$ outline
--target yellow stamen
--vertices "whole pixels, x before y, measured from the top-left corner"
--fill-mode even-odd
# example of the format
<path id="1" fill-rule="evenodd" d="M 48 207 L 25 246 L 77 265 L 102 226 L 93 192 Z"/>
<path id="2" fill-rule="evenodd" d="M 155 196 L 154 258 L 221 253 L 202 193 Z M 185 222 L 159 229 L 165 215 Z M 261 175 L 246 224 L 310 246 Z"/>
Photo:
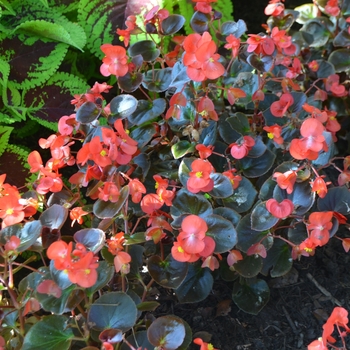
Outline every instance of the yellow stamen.
<path id="1" fill-rule="evenodd" d="M 8 215 L 12 215 L 14 211 L 12 208 L 10 208 L 6 210 L 6 214 Z"/>
<path id="2" fill-rule="evenodd" d="M 184 253 L 184 251 L 182 247 L 180 246 L 178 246 L 178 252 L 183 253 Z"/>
<path id="3" fill-rule="evenodd" d="M 105 157 L 107 154 L 107 152 L 103 149 L 100 153 L 101 156 Z"/>
<path id="4" fill-rule="evenodd" d="M 268 133 L 267 135 L 269 139 L 273 139 L 274 138 L 274 134 L 272 133 Z"/>
<path id="5" fill-rule="evenodd" d="M 202 178 L 203 177 L 203 173 L 201 172 L 196 172 L 195 176 L 198 178 Z"/>

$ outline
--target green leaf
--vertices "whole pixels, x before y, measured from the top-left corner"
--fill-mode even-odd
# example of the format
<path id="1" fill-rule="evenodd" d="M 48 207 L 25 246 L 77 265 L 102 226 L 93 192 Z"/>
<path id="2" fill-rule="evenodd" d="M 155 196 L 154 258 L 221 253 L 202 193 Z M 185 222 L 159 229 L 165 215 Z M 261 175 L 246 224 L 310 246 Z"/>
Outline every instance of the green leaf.
<path id="1" fill-rule="evenodd" d="M 93 294 L 104 287 L 110 282 L 114 275 L 115 271 L 115 270 L 114 266 L 109 265 L 106 261 L 99 261 L 99 265 L 97 269 L 97 272 L 98 278 L 96 282 L 92 287 L 85 289 L 85 291 L 88 297 L 92 296 Z"/>
<path id="2" fill-rule="evenodd" d="M 89 101 L 87 101 L 80 106 L 76 113 L 76 121 L 83 124 L 89 124 L 96 120 L 99 116 L 101 112 L 101 108 L 97 108 L 99 107 L 94 103 Z"/>
<path id="3" fill-rule="evenodd" d="M 171 14 L 161 22 L 161 28 L 164 35 L 170 35 L 174 34 L 180 30 L 183 26 L 184 25 L 186 20 L 185 19 L 182 15 L 172 14 Z"/>
<path id="4" fill-rule="evenodd" d="M 335 211 L 341 214 L 346 215 L 350 215 L 350 193 L 348 189 L 344 186 L 340 187 L 336 187 L 328 189 L 328 192 L 324 198 L 319 198 L 317 202 L 317 206 L 318 210 L 323 211 Z"/>
<path id="5" fill-rule="evenodd" d="M 144 61 L 149 62 L 156 60 L 160 53 L 159 49 L 157 49 L 156 44 L 151 40 L 143 40 L 138 42 L 137 42 L 130 46 L 128 50 L 128 54 L 132 57 L 134 57 L 138 55 L 141 55 Z"/>
<path id="6" fill-rule="evenodd" d="M 158 92 L 162 92 L 167 90 L 172 80 L 172 68 L 168 67 L 167 68 L 161 69 L 156 69 L 150 70 L 145 73 L 144 74 L 142 85 L 147 89 L 150 91 Z"/>
<path id="7" fill-rule="evenodd" d="M 268 250 L 267 255 L 263 262 L 263 267 L 261 273 L 267 275 L 271 268 L 270 274 L 272 278 L 280 277 L 284 275 L 289 272 L 293 264 L 293 260 L 291 256 L 291 249 L 289 245 L 281 240 L 276 239 L 271 249 Z"/>
<path id="8" fill-rule="evenodd" d="M 213 278 L 209 269 L 207 268 L 203 269 L 198 263 L 196 264 L 190 264 L 186 277 L 182 284 L 175 290 L 176 295 L 181 303 L 192 303 L 201 301 L 205 299 L 209 294 L 212 288 L 213 284 Z"/>
<path id="9" fill-rule="evenodd" d="M 213 197 L 218 198 L 226 198 L 232 195 L 233 193 L 233 189 L 231 181 L 225 176 L 219 173 L 212 173 L 209 177 L 214 181 L 214 185 L 213 189 L 208 193 Z"/>
<path id="10" fill-rule="evenodd" d="M 105 232 L 99 229 L 95 228 L 87 228 L 77 231 L 74 235 L 74 240 L 78 243 L 82 243 L 84 246 L 95 254 L 101 250 L 105 243 Z"/>
<path id="11" fill-rule="evenodd" d="M 228 251 L 232 249 L 236 245 L 237 241 L 237 233 L 232 223 L 228 220 L 218 215 L 209 215 L 204 218 L 208 226 L 208 230 L 206 234 L 214 239 L 216 244 L 215 247 L 215 253 L 223 253 Z"/>
<path id="12" fill-rule="evenodd" d="M 72 329 L 67 326 L 68 318 L 64 316 L 52 315 L 44 317 L 30 328 L 23 341 L 22 350 L 67 350 L 70 348 L 71 340 L 74 336 Z"/>
<path id="13" fill-rule="evenodd" d="M 16 14 L 16 13 L 13 9 L 9 2 L 6 0 L 0 0 L 0 6 L 5 8 L 11 15 L 15 16 Z"/>
<path id="14" fill-rule="evenodd" d="M 338 72 L 347 71 L 350 69 L 350 53 L 348 49 L 343 48 L 343 49 L 336 50 L 331 53 L 328 59 L 328 62 L 334 65 L 335 70 L 338 74 Z"/>
<path id="15" fill-rule="evenodd" d="M 137 107 L 138 100 L 137 102 L 137 100 L 134 96 L 126 94 L 120 94 L 112 99 L 110 102 L 110 110 L 112 115 L 113 121 L 113 122 L 117 119 L 123 119 L 127 118 L 130 114 L 134 113 Z M 110 117 L 109 120 L 110 122 Z"/>
<path id="16" fill-rule="evenodd" d="M 259 313 L 269 300 L 270 295 L 270 291 L 268 285 L 264 280 L 257 279 L 249 282 L 247 279 L 244 283 L 239 282 L 235 282 L 234 286 L 233 291 L 232 299 L 240 309 L 247 313 L 255 315 Z"/>
<path id="17" fill-rule="evenodd" d="M 273 216 L 266 208 L 266 202 L 262 202 L 255 206 L 251 214 L 251 227 L 253 230 L 260 231 L 264 231 L 269 229 L 275 225 L 279 220 L 279 219 Z"/>
<path id="18" fill-rule="evenodd" d="M 19 31 L 23 33 L 46 38 L 65 43 L 74 47 L 82 51 L 83 47 L 85 46 L 86 40 L 86 35 L 83 29 L 78 24 L 67 21 L 64 25 L 53 23 L 43 20 L 34 20 L 22 23 L 15 28 L 14 32 Z"/>
<path id="19" fill-rule="evenodd" d="M 232 196 L 223 199 L 223 203 L 225 207 L 229 207 L 239 213 L 242 213 L 250 209 L 253 204 L 257 194 L 257 192 L 250 181 L 243 176 L 239 186 L 235 191 Z"/>
<path id="20" fill-rule="evenodd" d="M 44 211 L 40 216 L 40 221 L 43 227 L 44 226 L 50 228 L 51 230 L 56 229 L 61 229 L 65 222 L 68 216 L 68 209 L 58 204 L 53 204 L 53 205 Z"/>
<path id="21" fill-rule="evenodd" d="M 260 256 L 252 255 L 250 256 L 244 256 L 244 259 L 239 261 L 234 264 L 234 268 L 237 273 L 242 276 L 246 278 L 251 278 L 257 276 L 260 272 L 262 268 L 263 264 L 263 260 Z"/>
<path id="22" fill-rule="evenodd" d="M 178 159 L 189 153 L 191 153 L 195 151 L 195 145 L 186 140 L 182 140 L 173 145 L 172 144 L 171 151 L 172 153 L 174 158 L 177 159 Z"/>
<path id="23" fill-rule="evenodd" d="M 147 336 L 147 332 L 145 329 L 144 331 L 140 331 L 135 333 L 130 334 L 126 339 L 130 344 L 136 348 L 141 347 L 141 349 L 152 349 L 153 347 L 150 343 Z M 121 350 L 130 350 L 130 347 L 125 343 L 127 342 L 123 342 L 121 348 Z"/>
<path id="24" fill-rule="evenodd" d="M 120 196 L 117 202 L 104 201 L 99 199 L 94 203 L 93 208 L 93 212 L 99 219 L 111 218 L 118 214 L 128 197 L 129 193 L 129 188 L 128 186 L 124 186 L 121 190 L 120 192 Z"/>
<path id="25" fill-rule="evenodd" d="M 0 156 L 2 155 L 6 148 L 7 148 L 8 144 L 9 137 L 13 129 L 13 127 L 0 125 Z"/>
<path id="26" fill-rule="evenodd" d="M 147 335 L 149 340 L 151 344 L 162 349 L 173 350 L 177 349 L 182 343 L 185 337 L 185 328 L 184 324 L 180 321 L 178 317 L 168 316 L 163 316 L 156 319 L 150 326 L 147 331 Z"/>
<path id="27" fill-rule="evenodd" d="M 135 325 L 137 313 L 137 309 L 135 304 L 131 297 L 122 292 L 111 292 L 103 295 L 92 304 L 88 314 L 88 322 L 91 323 L 93 328 L 100 330 L 112 328 L 119 329 L 125 332 Z"/>
<path id="28" fill-rule="evenodd" d="M 147 262 L 147 267 L 149 272 L 151 276 L 157 283 L 166 288 L 170 288 L 177 289 L 184 280 L 187 274 L 188 268 L 188 264 L 186 263 L 180 262 L 174 259 L 170 253 L 163 261 L 158 255 L 154 255 L 149 258 Z"/>
<path id="29" fill-rule="evenodd" d="M 274 163 L 276 156 L 273 152 L 267 149 L 264 154 L 257 158 L 250 158 L 246 157 L 238 161 L 237 162 L 237 167 L 243 169 L 243 173 L 246 177 L 253 178 L 259 177 L 267 173 L 271 168 Z"/>
<path id="30" fill-rule="evenodd" d="M 161 304 L 155 301 L 145 301 L 147 302 L 142 302 L 137 305 L 137 309 L 142 312 L 143 312 L 147 311 L 152 312 L 156 310 L 156 308 Z"/>
<path id="31" fill-rule="evenodd" d="M 174 219 L 175 218 L 180 216 L 183 214 L 192 214 L 200 216 L 205 219 L 206 216 L 212 214 L 213 210 L 210 202 L 201 195 L 191 193 L 184 189 L 181 189 L 177 194 L 170 209 L 170 213 Z"/>
<path id="32" fill-rule="evenodd" d="M 4 89 L 5 87 L 6 89 L 8 79 L 10 72 L 10 67 L 9 63 L 5 61 L 2 59 L 0 59 L 0 83 Z"/>
<path id="33" fill-rule="evenodd" d="M 158 98 L 151 102 L 147 100 L 139 100 L 135 112 L 128 116 L 128 119 L 132 124 L 139 125 L 149 122 L 160 116 L 164 112 L 166 108 L 166 102 L 164 98 Z"/>

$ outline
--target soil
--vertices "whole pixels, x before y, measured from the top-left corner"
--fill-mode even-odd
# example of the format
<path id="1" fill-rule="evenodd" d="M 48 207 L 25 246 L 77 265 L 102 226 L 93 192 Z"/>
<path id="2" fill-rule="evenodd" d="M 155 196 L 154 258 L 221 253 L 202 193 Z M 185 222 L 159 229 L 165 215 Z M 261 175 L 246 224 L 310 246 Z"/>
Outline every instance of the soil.
<path id="1" fill-rule="evenodd" d="M 290 273 L 280 278 L 274 279 L 269 277 L 265 278 L 271 288 L 270 300 L 258 315 L 250 315 L 240 310 L 232 301 L 232 284 L 221 280 L 216 281 L 212 291 L 205 301 L 193 304 L 178 304 L 175 298 L 161 305 L 157 310 L 157 316 L 169 314 L 174 314 L 185 320 L 191 328 L 194 336 L 211 342 L 215 348 L 222 350 L 293 350 L 306 349 L 308 344 L 322 335 L 322 327 L 335 306 L 341 306 L 350 311 L 350 271 L 348 267 L 350 262 L 350 255 L 345 253 L 340 240 L 331 239 L 327 246 L 317 249 L 314 257 L 302 257 L 300 261 L 296 261 Z M 189 350 L 198 350 L 198 346 L 192 344 Z M 346 347 L 350 350 L 350 338 Z M 340 341 L 336 345 L 341 346 Z"/>
<path id="2" fill-rule="evenodd" d="M 221 280 L 214 283 L 213 291 L 205 301 L 194 304 L 177 304 L 175 296 L 170 303 L 162 304 L 157 311 L 157 316 L 169 314 L 174 314 L 185 320 L 192 329 L 194 337 L 198 336 L 206 341 L 210 341 L 214 347 L 223 350 L 292 350 L 306 349 L 308 344 L 322 335 L 322 327 L 335 306 L 341 306 L 350 311 L 350 271 L 348 267 L 350 262 L 350 256 L 344 252 L 340 240 L 331 239 L 327 246 L 317 249 L 314 257 L 304 257 L 294 263 L 292 271 L 287 275 L 279 279 L 266 278 L 270 286 L 270 300 L 261 312 L 257 315 L 250 315 L 240 310 L 232 301 L 232 284 Z M 262 31 L 261 23 L 265 23 L 267 18 L 263 13 L 265 7 L 268 1 L 258 0 L 233 0 L 235 20 L 244 19 L 248 28 L 248 33 L 258 33 Z M 309 1 L 304 0 L 285 0 L 286 8 L 293 8 Z M 191 345 L 190 350 L 198 350 L 198 345 Z M 348 339 L 346 348 L 350 349 L 350 339 Z M 342 346 L 340 342 L 334 345 Z"/>

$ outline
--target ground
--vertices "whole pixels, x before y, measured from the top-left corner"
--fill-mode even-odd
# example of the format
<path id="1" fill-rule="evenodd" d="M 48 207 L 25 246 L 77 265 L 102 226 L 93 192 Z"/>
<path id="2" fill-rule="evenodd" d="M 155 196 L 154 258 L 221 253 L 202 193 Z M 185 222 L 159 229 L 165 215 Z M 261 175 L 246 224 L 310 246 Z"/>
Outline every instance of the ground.
<path id="1" fill-rule="evenodd" d="M 349 265 L 350 255 L 345 253 L 340 240 L 332 239 L 328 245 L 317 249 L 315 256 L 311 257 L 304 257 L 299 261 L 295 262 L 292 271 L 286 277 L 278 279 L 266 278 L 270 286 L 271 292 L 270 300 L 262 311 L 257 315 L 249 315 L 242 311 L 231 301 L 232 283 L 220 281 L 215 282 L 212 292 L 205 301 L 193 304 L 178 304 L 175 297 L 169 297 L 157 310 L 157 316 L 169 314 L 174 314 L 185 320 L 190 326 L 195 337 L 199 336 L 211 342 L 215 348 L 222 350 L 293 350 L 306 349 L 308 344 L 322 335 L 322 326 L 335 306 L 341 306 L 350 311 L 350 276 Z M 188 349 L 199 350 L 199 346 L 193 345 Z"/>

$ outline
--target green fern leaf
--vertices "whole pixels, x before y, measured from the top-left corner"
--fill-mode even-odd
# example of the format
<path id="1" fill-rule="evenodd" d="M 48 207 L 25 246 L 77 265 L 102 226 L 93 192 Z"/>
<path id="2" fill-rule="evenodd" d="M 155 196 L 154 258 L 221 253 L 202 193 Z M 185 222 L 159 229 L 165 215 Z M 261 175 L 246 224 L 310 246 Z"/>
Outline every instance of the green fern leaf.
<path id="1" fill-rule="evenodd" d="M 0 125 L 0 156 L 2 155 L 6 148 L 7 148 L 8 144 L 9 137 L 13 129 L 13 127 Z"/>
<path id="2" fill-rule="evenodd" d="M 0 84 L 4 87 L 6 87 L 10 71 L 10 65 L 5 61 L 1 59 L 0 60 Z"/>
<path id="3" fill-rule="evenodd" d="M 86 43 L 86 35 L 82 27 L 76 24 L 71 22 L 67 22 L 64 26 L 56 23 L 52 23 L 44 20 L 34 20 L 32 21 L 27 21 L 17 26 L 14 31 L 15 32 L 19 31 L 27 35 L 32 35 L 46 38 L 65 43 L 75 47 L 82 51 L 82 49 Z"/>
<path id="4" fill-rule="evenodd" d="M 16 13 L 13 9 L 9 2 L 6 0 L 0 0 L 0 6 L 6 9 L 11 15 L 15 16 L 16 14 Z"/>
<path id="5" fill-rule="evenodd" d="M 7 85 L 6 95 L 5 93 L 3 96 L 3 101 L 5 105 L 5 106 L 9 107 L 10 106 L 19 107 L 21 103 L 21 95 L 19 91 L 15 88 L 13 83 L 10 80 Z"/>
<path id="6" fill-rule="evenodd" d="M 85 81 L 73 75 L 66 73 L 57 73 L 47 81 L 44 86 L 34 88 L 24 92 L 23 103 L 27 108 L 27 114 L 31 119 L 36 118 L 35 120 L 42 120 L 41 124 L 52 129 L 52 125 L 47 123 L 57 123 L 62 116 L 74 113 L 74 107 L 70 102 L 74 94 L 84 93 L 90 88 Z"/>
<path id="7" fill-rule="evenodd" d="M 124 24 L 125 8 L 126 8 L 127 0 L 116 0 L 112 1 L 100 0 L 80 0 L 78 14 L 78 22 L 84 29 L 88 38 L 87 47 L 100 59 L 104 56 L 100 49 L 100 45 L 107 43 L 118 44 L 119 42 L 116 33 L 116 28 L 122 28 Z"/>
<path id="8" fill-rule="evenodd" d="M 189 2 L 185 0 L 180 0 L 178 1 L 179 9 L 179 13 L 185 17 L 186 21 L 184 27 L 186 34 L 188 35 L 191 33 L 193 33 L 193 31 L 190 25 L 190 20 L 192 17 L 194 13 L 194 7 L 193 3 Z"/>
<path id="9" fill-rule="evenodd" d="M 48 3 L 49 3 L 49 7 L 52 8 L 56 11 L 63 14 L 66 13 L 76 11 L 78 10 L 79 2 L 80 1 L 64 0 L 49 0 Z"/>
<path id="10" fill-rule="evenodd" d="M 13 83 L 13 87 L 20 89 L 29 89 L 42 84 L 50 78 L 57 70 L 65 56 L 68 49 L 68 45 L 64 43 L 50 42 L 46 39 L 32 38 L 33 43 L 29 43 L 23 37 L 21 41 L 19 37 L 7 37 L 3 35 L 0 39 L 0 58 L 3 60 L 8 62 L 11 68 L 9 78 Z"/>
<path id="11" fill-rule="evenodd" d="M 0 111 L 0 120 L 2 124 L 14 124 L 12 123 L 23 121 L 23 119 L 20 114 L 15 113 L 11 113 L 11 111 L 7 110 L 4 110 Z"/>
<path id="12" fill-rule="evenodd" d="M 233 7 L 232 0 L 221 0 L 214 4 L 215 11 L 216 10 L 222 13 L 222 23 L 226 22 L 227 21 L 232 21 L 233 19 Z"/>
<path id="13" fill-rule="evenodd" d="M 44 7 L 47 7 L 45 8 L 49 7 L 48 2 L 47 0 L 40 0 L 40 1 Z"/>
<path id="14" fill-rule="evenodd" d="M 46 120 L 39 118 L 29 114 L 29 118 L 33 121 L 56 133 L 58 132 L 58 126 L 57 122 L 50 122 Z"/>

